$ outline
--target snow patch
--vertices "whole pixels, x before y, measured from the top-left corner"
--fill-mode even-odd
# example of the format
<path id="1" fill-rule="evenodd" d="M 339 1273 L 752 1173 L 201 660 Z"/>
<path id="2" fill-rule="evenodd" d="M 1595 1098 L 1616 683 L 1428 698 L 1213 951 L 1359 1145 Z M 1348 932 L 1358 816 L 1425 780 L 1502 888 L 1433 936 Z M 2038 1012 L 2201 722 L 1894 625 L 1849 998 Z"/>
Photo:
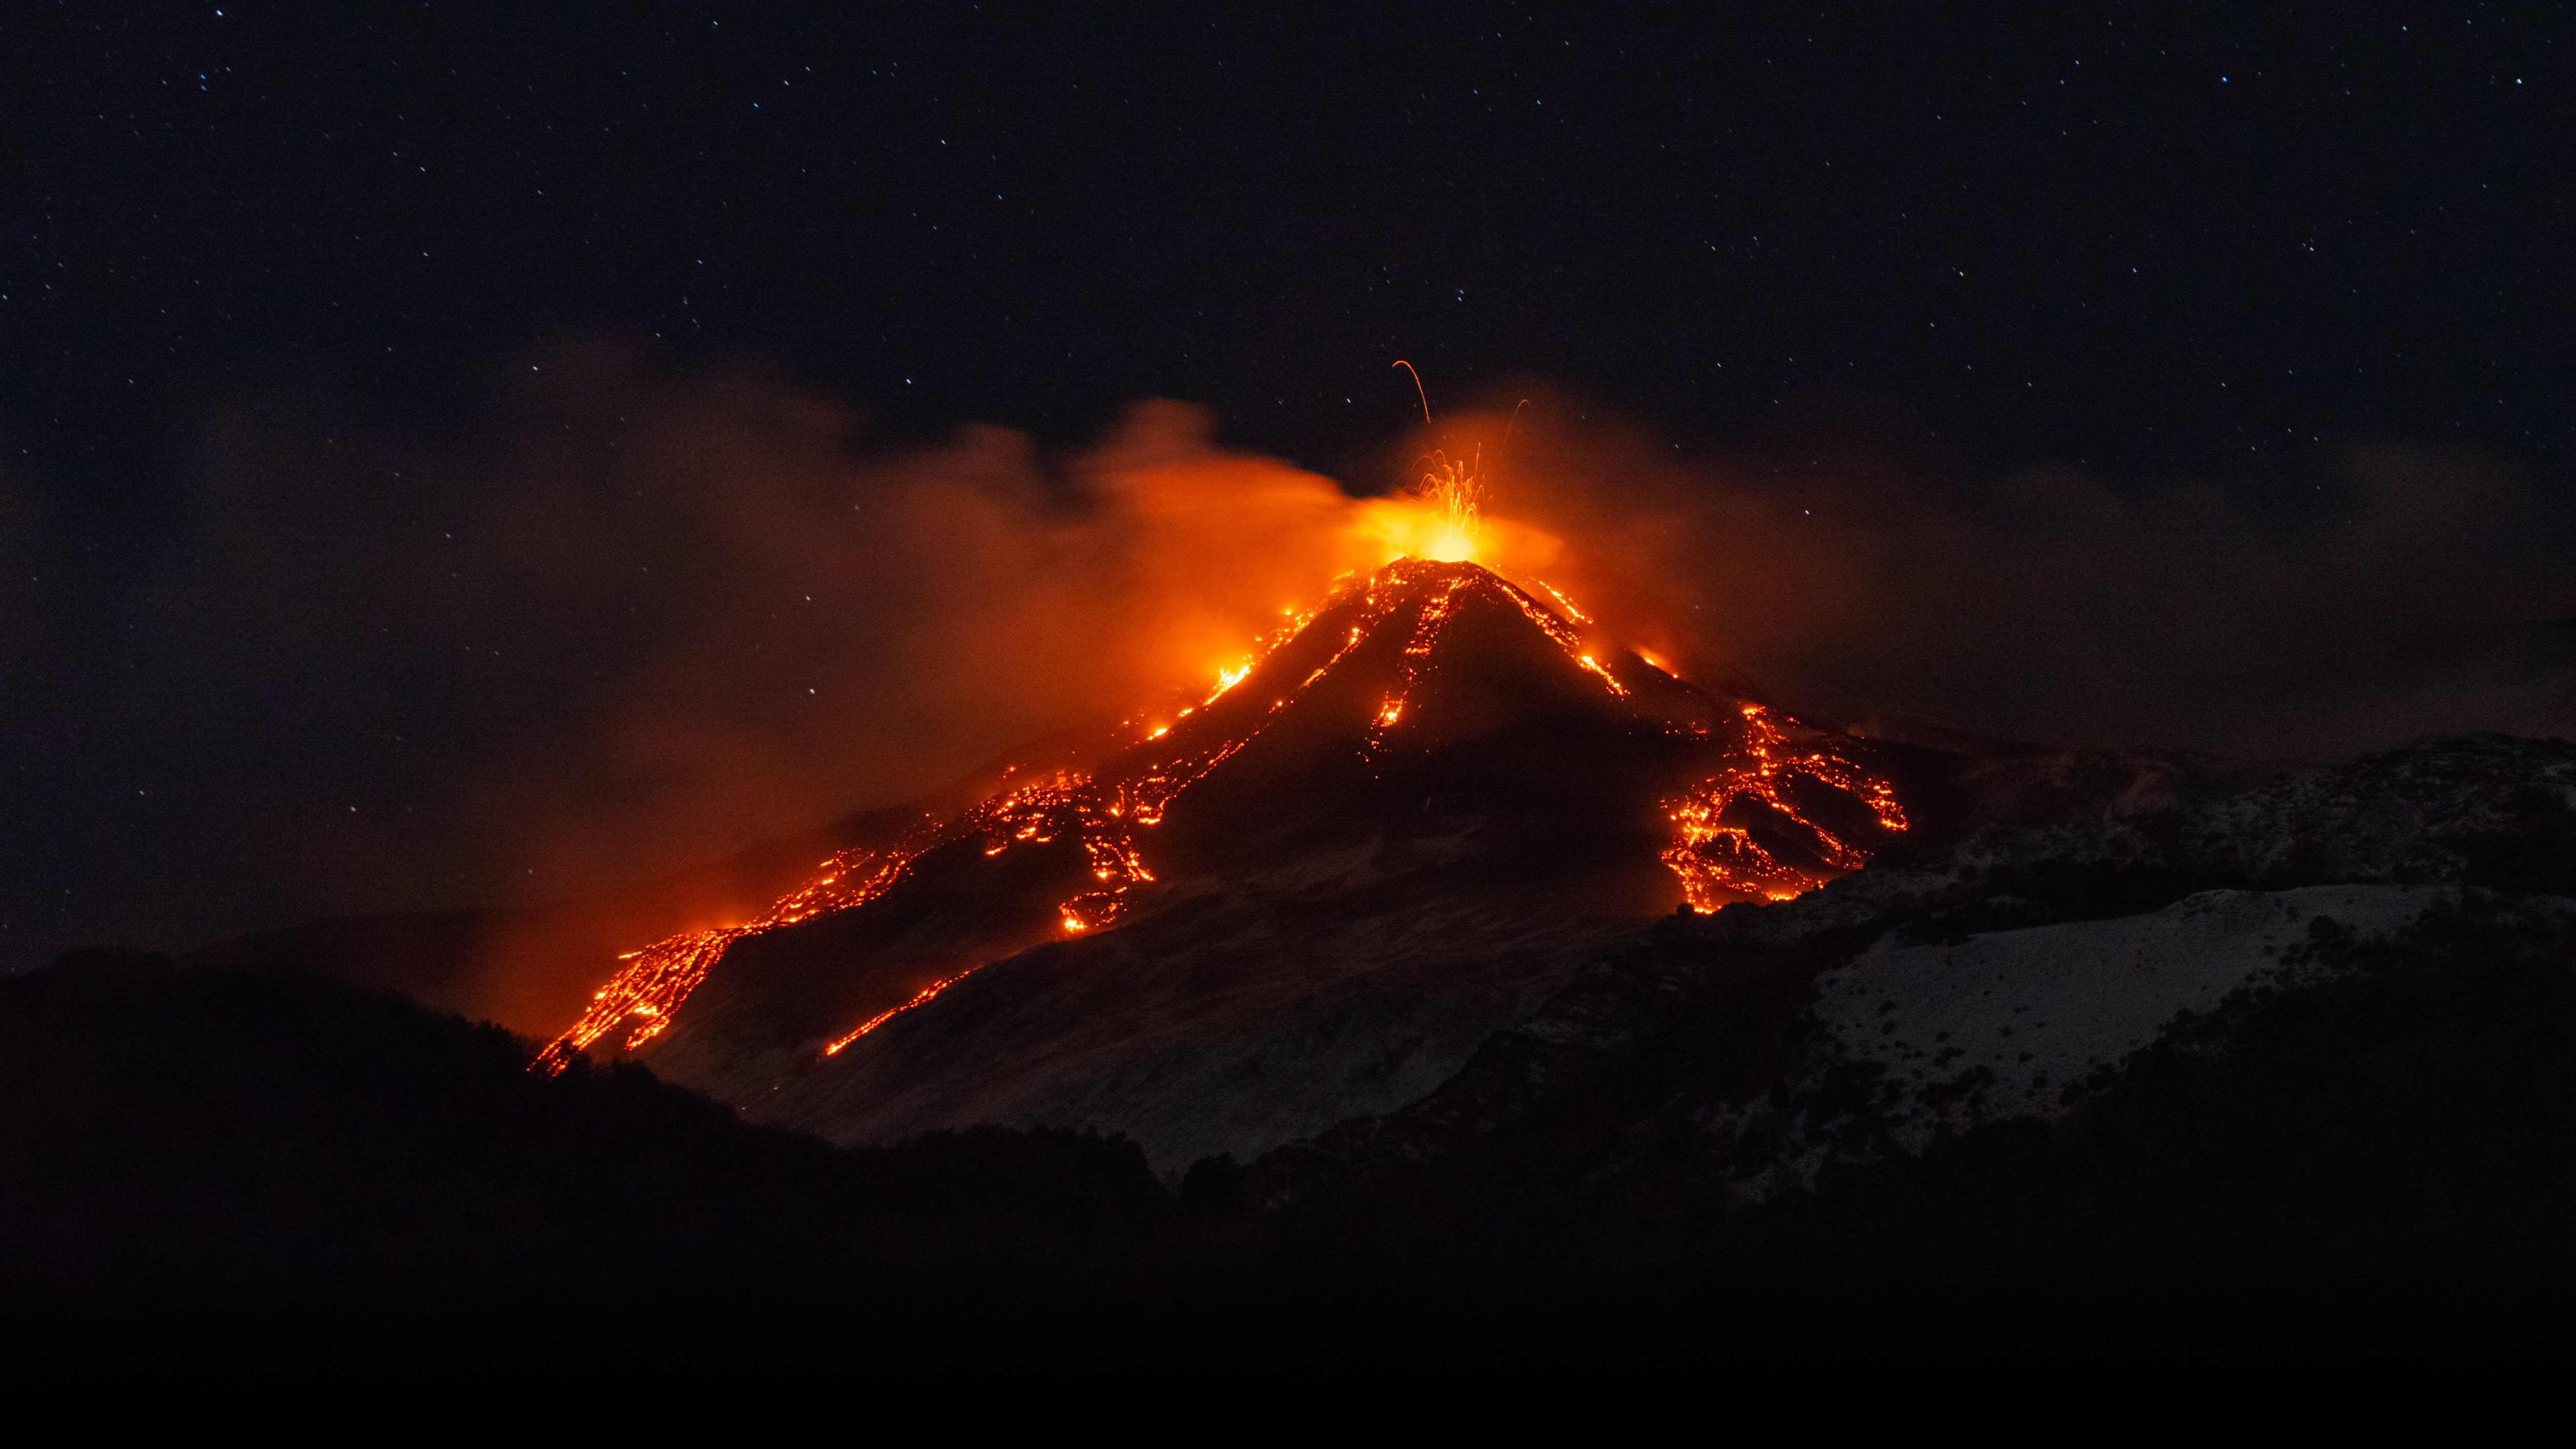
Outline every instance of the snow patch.
<path id="1" fill-rule="evenodd" d="M 2057 1116 L 2072 1106 L 2074 1086 L 2120 1065 L 2165 1033 L 2183 1013 L 2208 1014 L 2239 989 L 2283 989 L 2320 980 L 2333 972 L 2315 946 L 2327 939 L 2368 940 L 2398 931 L 2456 891 L 2432 886 L 2331 885 L 2276 892 L 2204 891 L 2153 914 L 1982 934 L 1946 944 L 1909 944 L 1897 932 L 1818 980 L 1813 1014 L 1827 1033 L 1832 1064 L 1879 1067 L 1876 1106 L 1892 1146 L 1916 1153 L 1941 1129 L 1961 1130 L 1988 1120 Z"/>

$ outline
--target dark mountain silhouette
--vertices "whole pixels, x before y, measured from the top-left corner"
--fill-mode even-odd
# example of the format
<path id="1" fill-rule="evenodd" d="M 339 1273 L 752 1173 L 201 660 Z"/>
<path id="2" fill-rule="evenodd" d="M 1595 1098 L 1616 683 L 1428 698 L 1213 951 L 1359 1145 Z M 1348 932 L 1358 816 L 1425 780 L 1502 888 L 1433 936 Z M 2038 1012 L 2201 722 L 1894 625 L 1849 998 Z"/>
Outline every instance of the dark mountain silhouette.
<path id="1" fill-rule="evenodd" d="M 531 1073 L 526 1045 L 498 1029 L 288 970 L 184 969 L 153 953 L 89 951 L 0 984 L 0 1290 L 9 1308 L 0 1336 L 23 1357 L 83 1354 L 147 1341 L 209 1366 L 242 1354 L 275 1371 L 300 1354 L 402 1367 L 401 1353 L 614 1356 L 593 1315 L 713 1297 L 799 1315 L 818 1280 L 950 1307 L 938 1321 L 954 1329 L 1009 1295 L 1019 1254 L 1080 1258 L 1168 1214 L 1168 1200 L 1132 1144 L 1091 1136 L 977 1129 L 877 1151 L 838 1151 L 804 1135 L 744 1126 L 734 1112 L 629 1065 Z M 919 1314 L 883 1332 L 933 1331 Z"/>

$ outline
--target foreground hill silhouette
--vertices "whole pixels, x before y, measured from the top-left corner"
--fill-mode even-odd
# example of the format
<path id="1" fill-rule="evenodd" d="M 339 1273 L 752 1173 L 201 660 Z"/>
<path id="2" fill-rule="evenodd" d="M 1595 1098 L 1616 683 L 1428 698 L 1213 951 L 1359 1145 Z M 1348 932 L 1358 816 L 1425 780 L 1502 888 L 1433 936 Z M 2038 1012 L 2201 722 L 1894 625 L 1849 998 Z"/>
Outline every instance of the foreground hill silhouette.
<path id="1" fill-rule="evenodd" d="M 583 1352 L 558 1340 L 568 1322 L 617 1304 L 801 1302 L 817 1280 L 889 1288 L 936 1264 L 919 1297 L 1001 1292 L 1014 1251 L 1046 1250 L 1057 1267 L 1103 1229 L 1154 1219 L 1169 1203 L 1132 1145 L 1065 1133 L 942 1133 L 890 1151 L 838 1151 L 808 1137 L 743 1125 L 730 1110 L 631 1067 L 531 1074 L 525 1045 L 496 1028 L 427 1012 L 400 998 L 273 970 L 187 971 L 152 953 L 92 951 L 0 984 L 0 1280 L 9 1311 L 0 1333 L 34 1354 L 155 1341 L 190 1355 L 395 1352 L 454 1333 L 488 1347 Z"/>

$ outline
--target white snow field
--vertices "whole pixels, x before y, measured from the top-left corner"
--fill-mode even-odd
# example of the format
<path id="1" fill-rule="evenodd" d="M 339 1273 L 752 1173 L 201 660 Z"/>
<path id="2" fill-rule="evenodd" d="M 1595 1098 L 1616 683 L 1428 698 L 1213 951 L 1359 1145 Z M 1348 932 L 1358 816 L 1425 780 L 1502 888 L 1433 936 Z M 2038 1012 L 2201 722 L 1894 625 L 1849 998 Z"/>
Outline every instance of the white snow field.
<path id="1" fill-rule="evenodd" d="M 2311 931 L 2321 918 L 2355 941 L 2385 937 L 2456 892 L 2437 886 L 2333 885 L 2274 892 L 2219 890 L 2198 893 L 2153 914 L 1974 935 L 1956 944 L 1907 945 L 1892 936 L 1819 978 L 1814 1009 L 1835 1061 L 1881 1064 L 1899 1095 L 1880 1098 L 1894 1146 L 1918 1152 L 1943 1125 L 1955 1130 L 2008 1117 L 2056 1117 L 2068 1108 L 2070 1086 L 2107 1067 L 2114 1070 L 2173 1027 L 2182 1013 L 2207 1014 L 2242 987 L 2259 992 L 2308 984 L 2331 974 L 2313 950 Z"/>

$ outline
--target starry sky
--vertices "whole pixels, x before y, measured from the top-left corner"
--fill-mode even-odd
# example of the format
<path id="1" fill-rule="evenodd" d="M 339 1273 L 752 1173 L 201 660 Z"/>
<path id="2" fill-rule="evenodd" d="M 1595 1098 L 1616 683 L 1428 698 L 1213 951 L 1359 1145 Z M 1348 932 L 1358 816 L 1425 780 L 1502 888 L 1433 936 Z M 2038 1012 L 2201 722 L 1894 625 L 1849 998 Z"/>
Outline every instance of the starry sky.
<path id="1" fill-rule="evenodd" d="M 613 710 L 609 684 L 672 669 L 664 640 L 709 618 L 758 621 L 795 596 L 768 547 L 693 548 L 723 524 L 644 490 L 563 491 L 637 417 L 787 418 L 774 429 L 880 461 L 1006 428 L 1035 468 L 1095 445 L 1139 398 L 1199 404 L 1224 445 L 1382 489 L 1414 399 L 1391 358 L 1416 361 L 1444 407 L 1539 395 L 1663 451 L 1794 485 L 1856 449 L 1907 477 L 1925 509 L 2034 469 L 2078 469 L 2105 509 L 2186 488 L 2250 530 L 2344 507 L 2361 457 L 2402 458 L 2425 517 L 2481 509 L 2508 531 L 2444 555 L 2469 573 L 2533 581 L 2459 630 L 2576 615 L 2548 592 L 2551 560 L 2575 556 L 2576 326 L 2566 242 L 2576 151 L 2576 28 L 2565 5 L 1847 7 L 1827 6 L 483 7 L 430 3 L 333 7 L 22 3 L 0 26 L 0 825 L 0 967 L 85 939 L 194 940 L 334 910 L 486 899 L 537 874 L 493 840 L 522 831 L 493 762 L 556 759 L 541 720 Z M 878 760 L 739 813 L 663 853 L 729 848 L 919 782 Z M 2111 730 L 2042 701 L 1969 722 L 1994 728 Z M 2260 731 L 2175 715 L 2169 742 L 2263 747 Z M 2403 568 L 2347 587 L 2401 598 L 2420 584 Z M 437 821 L 360 837 L 348 816 Z M 777 601 L 726 572 L 770 567 Z M 582 882 L 647 864 L 611 851 Z"/>

